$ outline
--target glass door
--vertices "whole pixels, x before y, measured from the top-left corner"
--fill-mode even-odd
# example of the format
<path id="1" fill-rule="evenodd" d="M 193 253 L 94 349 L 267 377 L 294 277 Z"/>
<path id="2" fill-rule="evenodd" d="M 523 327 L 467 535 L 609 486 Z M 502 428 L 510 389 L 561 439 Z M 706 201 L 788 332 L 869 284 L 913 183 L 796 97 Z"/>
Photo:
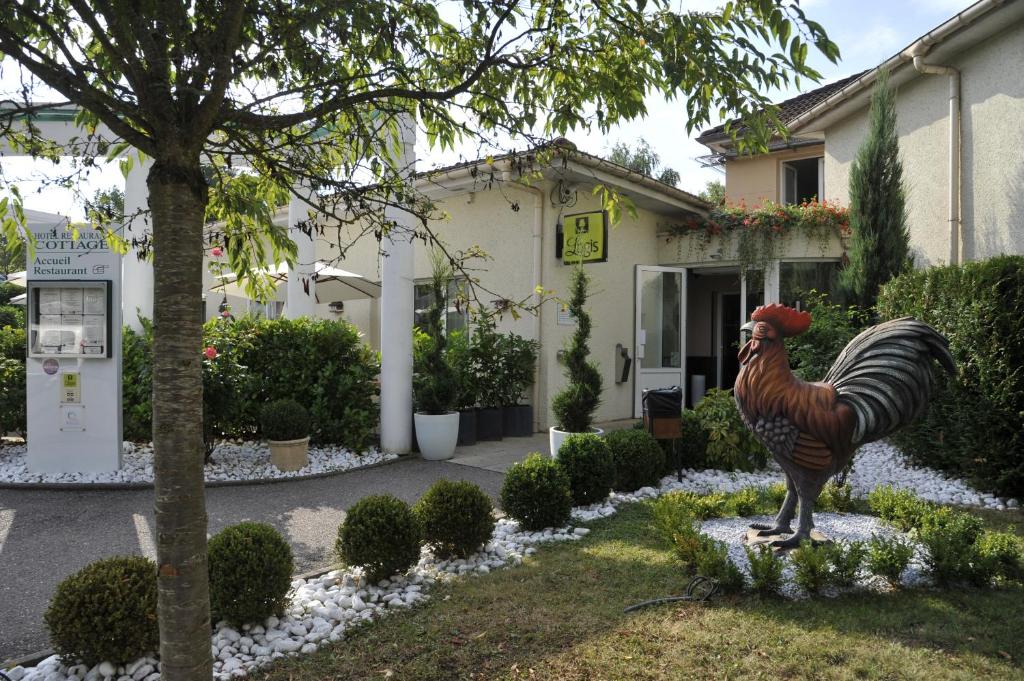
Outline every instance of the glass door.
<path id="1" fill-rule="evenodd" d="M 642 417 L 642 394 L 645 389 L 681 386 L 686 397 L 685 334 L 686 306 L 686 268 L 651 266 L 636 266 L 635 335 L 635 382 L 634 417 Z"/>

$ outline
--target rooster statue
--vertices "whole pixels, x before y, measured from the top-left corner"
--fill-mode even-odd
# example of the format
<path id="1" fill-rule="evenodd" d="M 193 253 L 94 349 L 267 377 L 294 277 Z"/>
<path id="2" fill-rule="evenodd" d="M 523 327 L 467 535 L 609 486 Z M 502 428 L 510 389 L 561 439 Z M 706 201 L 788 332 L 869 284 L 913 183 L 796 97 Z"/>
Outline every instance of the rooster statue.
<path id="1" fill-rule="evenodd" d="M 791 373 L 783 339 L 804 333 L 810 326 L 811 315 L 777 303 L 758 307 L 742 330 L 753 333 L 738 355 L 741 366 L 735 385 L 735 398 L 745 424 L 768 449 L 786 474 L 787 494 L 773 526 L 752 524 L 755 536 L 763 538 L 790 535 L 770 542 L 771 546 L 784 549 L 798 546 L 802 540 L 811 538 L 813 507 L 827 479 L 845 468 L 858 446 L 883 438 L 918 417 L 926 407 L 932 388 L 932 358 L 948 372 L 956 372 L 946 339 L 928 325 L 908 317 L 885 322 L 862 332 L 845 347 L 822 382 L 807 383 Z M 799 523 L 794 534 L 791 525 L 799 499 Z"/>

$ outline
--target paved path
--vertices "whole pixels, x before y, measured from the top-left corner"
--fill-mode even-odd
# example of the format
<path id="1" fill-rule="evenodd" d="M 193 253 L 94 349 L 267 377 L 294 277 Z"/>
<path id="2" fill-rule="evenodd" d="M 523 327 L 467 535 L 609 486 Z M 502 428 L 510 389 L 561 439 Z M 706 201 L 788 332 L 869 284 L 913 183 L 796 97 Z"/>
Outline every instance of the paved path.
<path id="1" fill-rule="evenodd" d="M 154 557 L 152 491 L 50 491 L 0 490 L 0 661 L 49 647 L 41 618 L 55 586 L 63 578 L 98 558 L 120 554 L 142 554 Z M 496 498 L 503 477 L 501 472 L 471 465 L 457 465 L 452 462 L 428 462 L 414 457 L 376 468 L 321 479 L 249 486 L 214 488 L 206 490 L 210 533 L 243 520 L 266 521 L 281 530 L 294 548 L 297 572 L 330 565 L 337 530 L 346 509 L 366 495 L 387 492 L 413 503 L 435 481 L 442 478 L 470 480 Z M 486 465 L 485 447 L 465 448 Z"/>

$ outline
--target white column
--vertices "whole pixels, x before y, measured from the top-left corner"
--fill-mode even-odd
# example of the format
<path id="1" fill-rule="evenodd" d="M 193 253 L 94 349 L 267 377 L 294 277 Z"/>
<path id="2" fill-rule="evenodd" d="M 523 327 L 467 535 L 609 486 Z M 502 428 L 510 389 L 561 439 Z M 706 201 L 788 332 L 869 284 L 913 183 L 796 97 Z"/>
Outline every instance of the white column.
<path id="1" fill-rule="evenodd" d="M 772 260 L 768 264 L 764 272 L 764 304 L 776 303 L 780 302 L 780 277 L 781 261 L 777 260 Z"/>
<path id="2" fill-rule="evenodd" d="M 389 235 L 382 240 L 382 292 L 380 302 L 381 334 L 381 449 L 387 452 L 404 453 L 410 451 L 412 443 L 412 378 L 413 370 L 412 347 L 412 327 L 414 316 L 414 282 L 413 245 L 410 236 L 415 226 L 414 217 L 409 213 L 390 206 L 385 209 L 385 218 L 396 223 Z M 398 162 L 404 176 L 409 183 L 415 171 L 415 121 L 410 115 L 401 118 L 402 151 Z"/>
<path id="3" fill-rule="evenodd" d="M 138 258 L 138 250 L 134 248 L 122 257 L 122 307 L 124 324 L 136 331 L 142 331 L 140 317 L 152 320 L 154 278 L 152 260 Z M 130 245 L 133 241 L 142 242 L 151 239 L 152 232 L 151 227 L 152 223 L 149 212 L 147 178 L 153 162 L 150 158 L 141 162 L 134 157 L 134 163 L 126 178 L 124 199 L 125 225 L 122 236 Z"/>
<path id="4" fill-rule="evenodd" d="M 315 311 L 315 284 L 313 280 L 315 258 L 315 244 L 312 231 L 306 232 L 299 228 L 300 224 L 312 219 L 310 213 L 312 209 L 301 197 L 310 197 L 312 191 L 308 184 L 303 183 L 295 187 L 289 204 L 288 217 L 288 229 L 289 237 L 297 246 L 296 260 L 294 266 L 289 269 L 287 281 L 287 294 L 284 313 L 288 318 L 296 318 L 304 316 L 313 316 Z"/>

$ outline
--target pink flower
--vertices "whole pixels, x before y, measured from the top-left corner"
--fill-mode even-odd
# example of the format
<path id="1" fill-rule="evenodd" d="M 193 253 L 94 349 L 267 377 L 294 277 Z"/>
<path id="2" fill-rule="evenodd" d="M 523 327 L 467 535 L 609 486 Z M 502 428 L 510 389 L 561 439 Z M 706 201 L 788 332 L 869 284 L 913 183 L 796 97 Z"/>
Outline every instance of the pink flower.
<path id="1" fill-rule="evenodd" d="M 209 346 L 204 349 L 204 354 L 207 359 L 212 360 L 216 358 L 217 352 L 216 348 L 212 346 Z"/>
<path id="2" fill-rule="evenodd" d="M 229 317 L 230 315 L 230 311 L 226 309 L 221 312 L 221 316 L 225 318 Z"/>
<path id="3" fill-rule="evenodd" d="M 211 250 L 211 255 L 214 257 L 221 257 L 223 254 L 223 249 L 220 247 L 213 247 Z"/>

